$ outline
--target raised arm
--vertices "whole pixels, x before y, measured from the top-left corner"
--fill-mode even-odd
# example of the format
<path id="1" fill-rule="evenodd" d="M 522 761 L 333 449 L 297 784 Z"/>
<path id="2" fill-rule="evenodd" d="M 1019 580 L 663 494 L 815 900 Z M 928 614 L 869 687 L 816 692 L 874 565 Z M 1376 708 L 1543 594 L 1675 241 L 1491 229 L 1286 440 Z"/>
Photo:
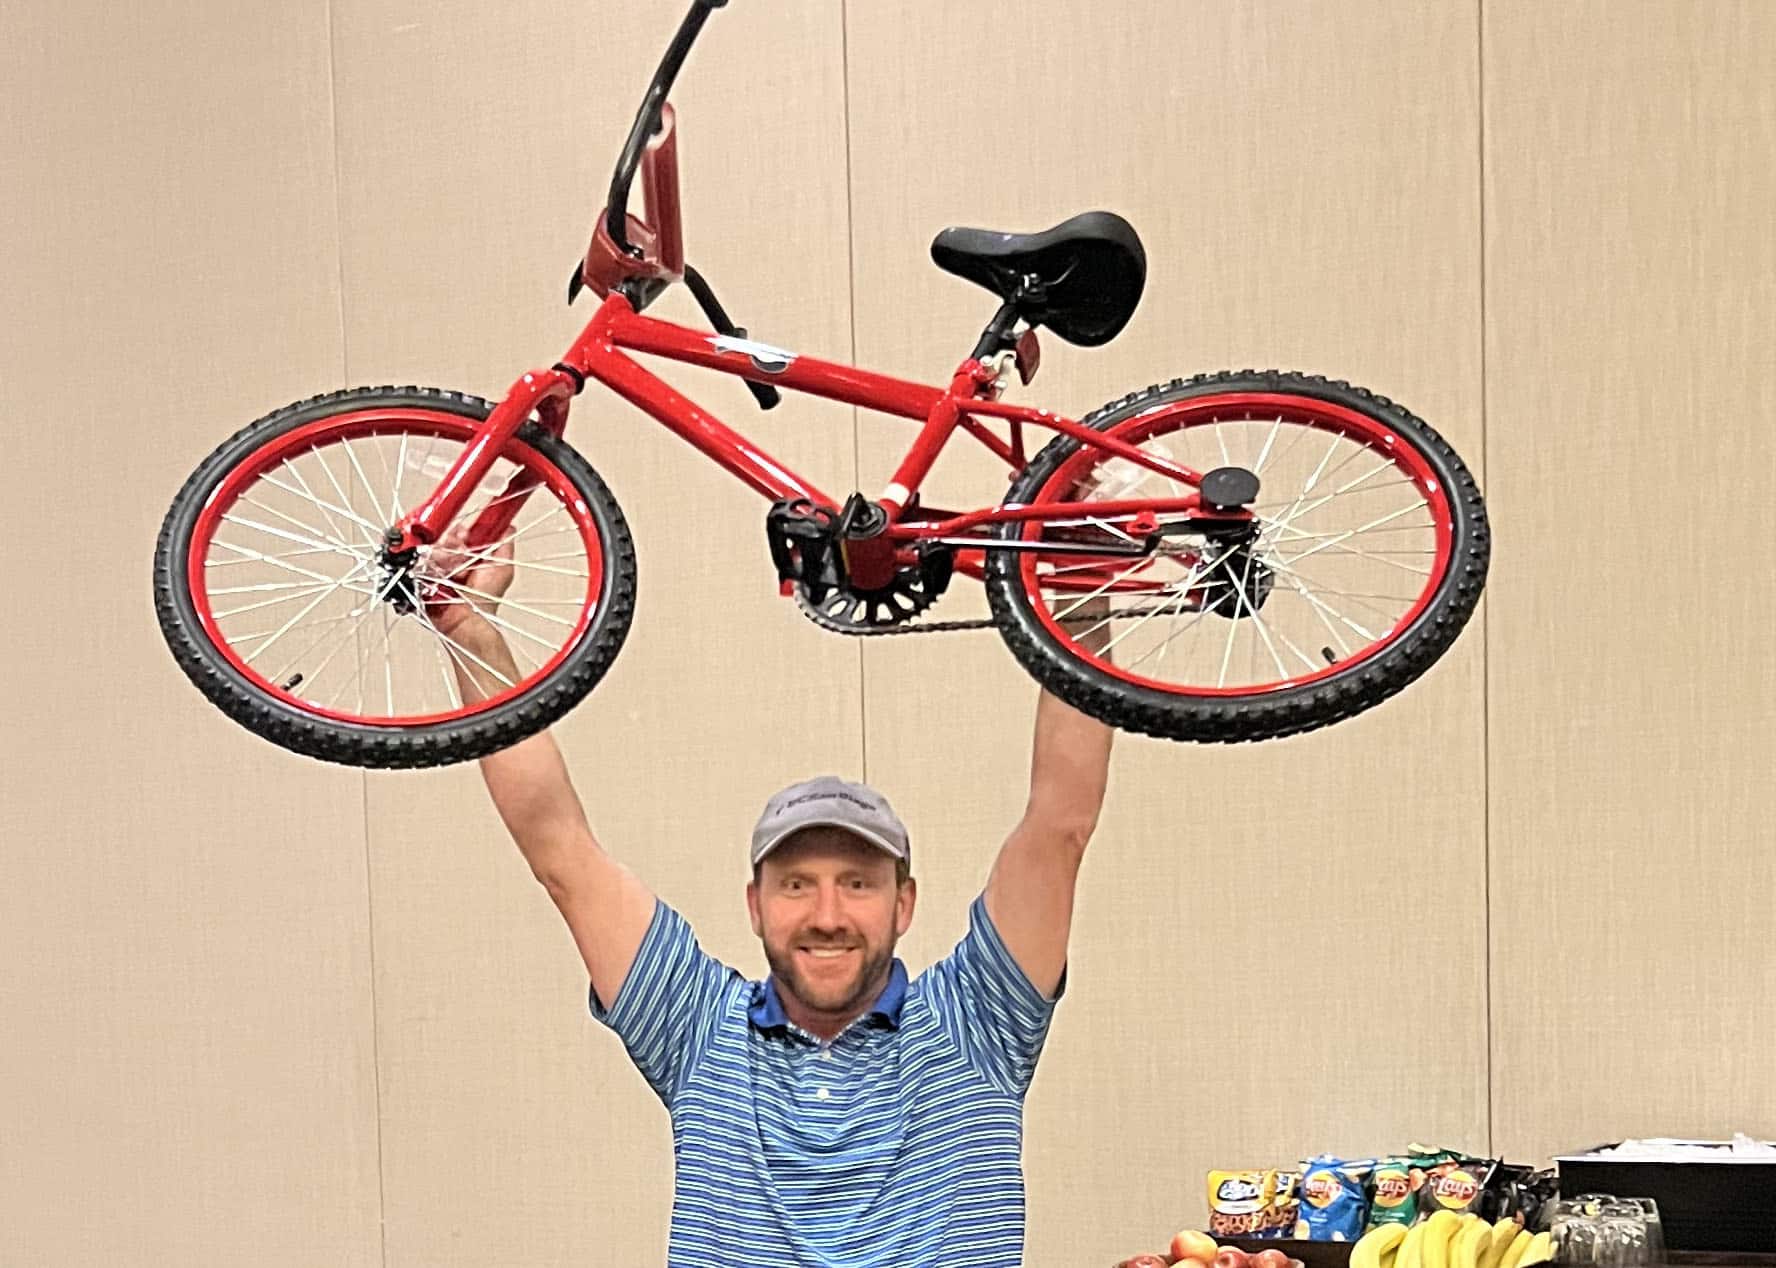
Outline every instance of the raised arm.
<path id="1" fill-rule="evenodd" d="M 1023 818 L 1004 843 L 994 863 L 986 891 L 987 911 L 1007 948 L 1030 982 L 1047 998 L 1052 998 L 1060 983 L 1066 961 L 1075 886 L 1085 849 L 1094 831 L 1106 791 L 1113 729 L 1069 706 L 1044 690 L 1038 700 L 1029 797 Z M 1107 627 L 1089 636 L 1100 647 L 1107 635 Z"/>
<path id="2" fill-rule="evenodd" d="M 656 897 L 635 875 L 605 852 L 592 833 L 557 744 L 547 730 L 479 761 L 481 771 L 498 813 L 529 866 L 565 918 L 601 1003 L 610 1008 L 629 972 L 655 913 Z M 520 676 L 507 645 L 482 609 L 460 600 L 429 605 L 427 616 L 446 643 L 464 701 L 484 699 L 501 685 L 488 666 L 512 682 Z M 502 595 L 512 579 L 510 563 L 496 559 L 458 570 L 466 586 L 485 595 Z M 451 549 L 448 536 L 439 549 Z"/>

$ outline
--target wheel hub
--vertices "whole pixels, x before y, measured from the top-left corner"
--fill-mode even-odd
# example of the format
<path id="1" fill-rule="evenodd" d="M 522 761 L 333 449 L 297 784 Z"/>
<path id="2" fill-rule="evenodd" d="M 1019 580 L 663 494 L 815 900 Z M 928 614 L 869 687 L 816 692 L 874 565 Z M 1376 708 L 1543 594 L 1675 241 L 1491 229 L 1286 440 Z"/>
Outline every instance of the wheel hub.
<path id="1" fill-rule="evenodd" d="M 1201 610 L 1231 619 L 1254 616 L 1264 605 L 1274 589 L 1275 574 L 1258 551 L 1263 527 L 1256 521 L 1244 521 L 1235 529 L 1208 533 L 1204 547 L 1205 556 L 1216 561 L 1193 587 L 1201 596 Z"/>
<path id="2" fill-rule="evenodd" d="M 410 615 L 421 606 L 414 572 L 418 559 L 417 549 L 397 551 L 385 544 L 378 554 L 377 561 L 381 570 L 375 593 L 381 595 L 400 615 Z"/>

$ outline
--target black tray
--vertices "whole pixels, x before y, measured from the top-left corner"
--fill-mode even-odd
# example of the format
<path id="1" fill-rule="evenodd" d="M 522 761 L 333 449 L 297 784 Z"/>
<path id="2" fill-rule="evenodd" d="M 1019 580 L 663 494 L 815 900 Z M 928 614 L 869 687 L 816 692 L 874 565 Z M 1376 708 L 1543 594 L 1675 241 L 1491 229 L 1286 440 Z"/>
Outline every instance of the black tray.
<path id="1" fill-rule="evenodd" d="M 1622 1197 L 1647 1197 L 1657 1201 L 1667 1248 L 1673 1251 L 1704 1251 L 1776 1253 L 1776 1163 L 1653 1162 L 1624 1159 L 1596 1159 L 1570 1155 L 1556 1158 L 1562 1195 L 1596 1192 Z"/>

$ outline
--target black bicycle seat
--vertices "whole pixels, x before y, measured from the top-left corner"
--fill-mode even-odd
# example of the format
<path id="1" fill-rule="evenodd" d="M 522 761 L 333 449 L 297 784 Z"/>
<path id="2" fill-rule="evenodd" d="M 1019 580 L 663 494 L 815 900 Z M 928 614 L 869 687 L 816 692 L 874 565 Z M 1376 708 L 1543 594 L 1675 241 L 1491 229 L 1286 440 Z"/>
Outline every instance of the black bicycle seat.
<path id="1" fill-rule="evenodd" d="M 982 286 L 1017 306 L 1020 315 L 1031 324 L 1045 326 L 1065 341 L 1086 347 L 1105 344 L 1124 328 L 1139 302 L 1145 282 L 1145 252 L 1133 226 L 1113 212 L 1095 211 L 1081 214 L 1041 233 L 1018 234 L 968 228 L 946 228 L 932 241 L 931 256 L 939 267 Z"/>

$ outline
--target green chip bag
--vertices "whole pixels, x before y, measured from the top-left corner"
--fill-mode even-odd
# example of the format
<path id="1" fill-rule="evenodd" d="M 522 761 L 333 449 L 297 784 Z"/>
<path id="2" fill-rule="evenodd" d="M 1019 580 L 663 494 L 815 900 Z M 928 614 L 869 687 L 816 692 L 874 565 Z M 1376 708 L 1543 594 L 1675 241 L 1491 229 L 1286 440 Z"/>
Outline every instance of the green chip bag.
<path id="1" fill-rule="evenodd" d="M 1371 1174 L 1368 1185 L 1370 1205 L 1366 1224 L 1367 1228 L 1396 1223 L 1409 1226 L 1416 1222 L 1418 1214 L 1418 1191 L 1424 1174 L 1411 1158 L 1390 1157 L 1382 1159 Z"/>

